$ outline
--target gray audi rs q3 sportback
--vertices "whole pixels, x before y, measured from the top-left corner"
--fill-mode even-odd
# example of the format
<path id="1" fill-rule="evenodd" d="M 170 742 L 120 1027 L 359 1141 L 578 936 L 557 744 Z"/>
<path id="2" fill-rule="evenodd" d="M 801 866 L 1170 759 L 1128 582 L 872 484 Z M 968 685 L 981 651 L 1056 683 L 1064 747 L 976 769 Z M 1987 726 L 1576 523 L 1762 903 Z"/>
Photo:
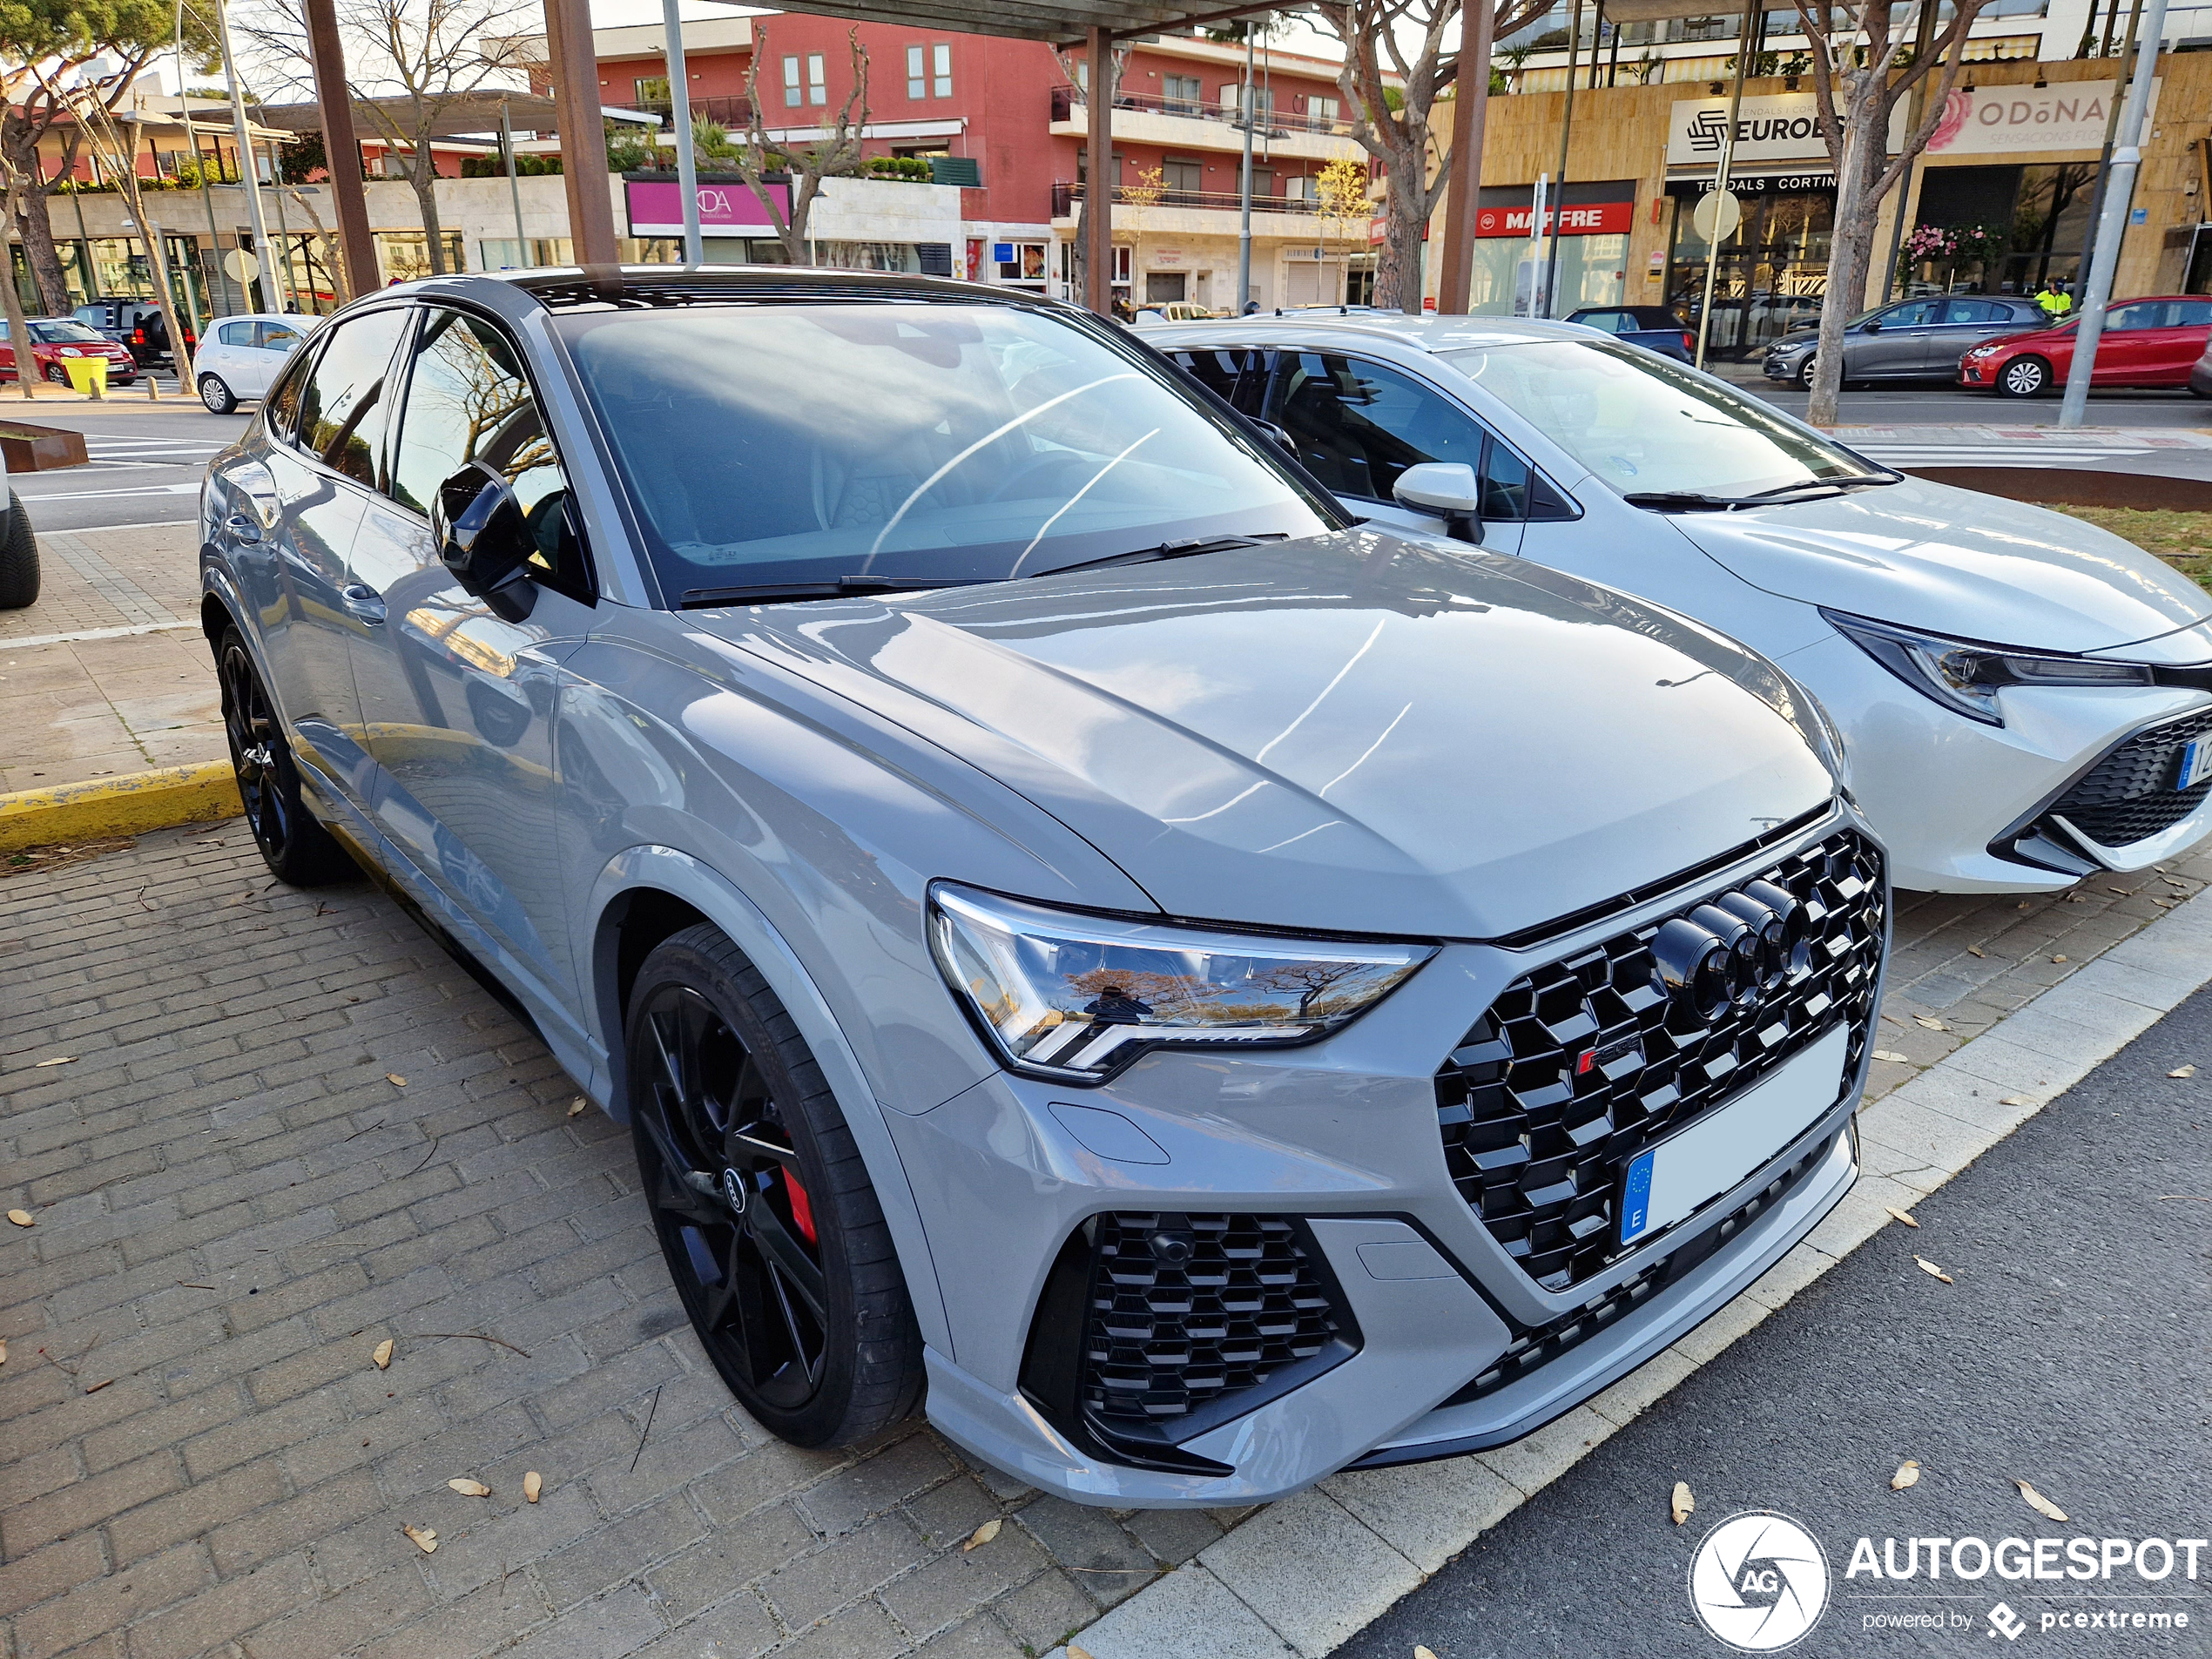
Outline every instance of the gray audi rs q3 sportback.
<path id="1" fill-rule="evenodd" d="M 704 1348 L 748 1413 L 800 1445 L 851 1442 L 914 1410 L 977 1457 L 1067 1498 L 1120 1506 L 1250 1504 L 1345 1467 L 1433 1457 L 1513 1440 L 1626 1373 L 1743 1290 L 1844 1193 L 1889 925 L 1884 856 L 1852 807 L 1822 713 L 1764 659 L 1679 615 L 1479 546 L 1471 469 L 1416 468 L 1400 480 L 1462 537 L 1409 543 L 1352 518 L 1267 435 L 1127 332 L 1060 305 L 968 285 L 855 273 L 608 268 L 435 280 L 376 293 L 319 327 L 210 473 L 201 504 L 204 611 L 245 808 L 271 869 L 303 884 L 361 863 L 503 988 L 590 1096 L 632 1130 L 644 1204 Z"/>

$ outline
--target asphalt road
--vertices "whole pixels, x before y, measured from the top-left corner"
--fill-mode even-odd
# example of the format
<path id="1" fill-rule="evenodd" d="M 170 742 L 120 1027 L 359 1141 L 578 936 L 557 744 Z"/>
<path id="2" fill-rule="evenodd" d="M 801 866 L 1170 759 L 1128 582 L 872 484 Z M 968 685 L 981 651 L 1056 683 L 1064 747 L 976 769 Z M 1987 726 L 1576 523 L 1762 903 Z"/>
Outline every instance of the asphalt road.
<path id="1" fill-rule="evenodd" d="M 11 475 L 10 481 L 38 530 L 64 530 L 190 520 L 197 510 L 198 487 L 209 459 L 245 429 L 249 412 L 219 417 L 173 389 L 174 382 L 164 379 L 160 401 L 148 403 L 142 385 L 115 388 L 101 404 L 38 399 L 24 403 L 9 388 L 0 392 L 0 421 L 20 421 L 84 433 L 91 464 L 82 467 Z"/>
<path id="2" fill-rule="evenodd" d="M 2212 1538 L 2212 1343 L 2206 1336 L 2212 1238 L 2212 993 L 2199 994 L 1918 1208 L 1919 1231 L 1890 1227 L 1521 1508 L 1338 1653 L 1340 1659 L 1406 1659 L 1419 1642 L 1443 1659 L 1723 1659 L 1730 1650 L 1701 1628 L 1687 1592 L 1690 1564 L 1710 1527 L 1743 1510 L 1779 1511 L 1811 1530 L 1830 1563 L 1830 1604 L 1793 1655 L 2212 1654 L 2212 1547 L 2199 1551 L 2198 1575 L 2147 1582 L 2121 1565 L 2109 1582 L 1955 1581 L 1947 1563 L 1940 1582 L 1844 1575 L 1862 1535 L 1878 1553 L 1892 1536 L 1904 1566 L 1910 1538 Z M 1939 1615 L 1942 1631 L 1868 1628 L 1870 1615 Z M 2026 1479 L 2072 1517 L 2062 1525 L 2026 1507 L 2015 1480 Z M 1684 1527 L 1670 1524 L 1668 1500 L 1676 1480 L 1692 1487 L 1697 1512 Z M 2188 1629 L 2134 1629 L 2134 1612 L 2188 1613 Z M 2043 1627 L 2044 1616 L 2103 1613 L 2108 1622 L 2086 1630 Z M 1988 1619 L 2001 1598 L 2027 1629 L 2000 1641 Z M 1892 1491 L 1891 1475 L 1909 1457 L 1925 1471 L 1911 1490 Z M 1916 1251 L 1953 1276 L 1947 1286 L 1915 1266 Z M 2202 1075 L 2175 1081 L 2167 1073 L 2188 1063 Z"/>

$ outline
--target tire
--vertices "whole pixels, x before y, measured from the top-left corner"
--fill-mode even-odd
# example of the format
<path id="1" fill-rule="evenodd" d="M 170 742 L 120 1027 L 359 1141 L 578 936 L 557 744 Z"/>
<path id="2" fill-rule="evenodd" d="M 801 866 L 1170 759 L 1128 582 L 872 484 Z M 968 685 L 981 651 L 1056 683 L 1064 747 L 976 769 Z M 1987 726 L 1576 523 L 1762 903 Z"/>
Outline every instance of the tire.
<path id="1" fill-rule="evenodd" d="M 199 379 L 199 390 L 201 401 L 209 411 L 219 415 L 226 415 L 234 411 L 238 404 L 238 399 L 225 381 L 218 374 L 207 374 Z"/>
<path id="2" fill-rule="evenodd" d="M 304 806 L 296 765 L 253 660 L 235 625 L 226 630 L 216 649 L 224 725 L 245 814 L 259 850 L 271 872 L 289 885 L 304 887 L 323 885 L 352 873 L 354 865 L 340 845 Z"/>
<path id="3" fill-rule="evenodd" d="M 25 608 L 37 601 L 41 585 L 39 553 L 34 532 L 20 498 L 10 489 L 9 493 L 10 518 L 4 536 L 0 536 L 0 610 Z"/>
<path id="4" fill-rule="evenodd" d="M 625 1021 L 629 1105 L 641 1180 L 670 1273 L 700 1341 L 734 1395 L 764 1428 L 803 1447 L 853 1444 L 912 1414 L 923 1386 L 922 1345 L 892 1238 L 854 1141 L 829 1088 L 786 1012 L 752 965 L 719 931 L 702 924 L 673 935 L 650 953 L 636 978 Z"/>
<path id="5" fill-rule="evenodd" d="M 2050 363 L 2038 356 L 2029 355 L 2015 359 L 2005 365 L 1997 376 L 1996 389 L 2002 395 L 2017 398 L 2027 398 L 2043 395 L 2050 388 L 2053 379 Z"/>
<path id="6" fill-rule="evenodd" d="M 44 379 L 51 382 L 65 386 L 70 384 L 69 376 L 60 364 L 50 362 L 44 366 Z"/>
<path id="7" fill-rule="evenodd" d="M 1816 368 L 1817 354 L 1808 355 L 1800 368 L 1796 377 L 1799 385 L 1807 391 L 1811 390 Z"/>

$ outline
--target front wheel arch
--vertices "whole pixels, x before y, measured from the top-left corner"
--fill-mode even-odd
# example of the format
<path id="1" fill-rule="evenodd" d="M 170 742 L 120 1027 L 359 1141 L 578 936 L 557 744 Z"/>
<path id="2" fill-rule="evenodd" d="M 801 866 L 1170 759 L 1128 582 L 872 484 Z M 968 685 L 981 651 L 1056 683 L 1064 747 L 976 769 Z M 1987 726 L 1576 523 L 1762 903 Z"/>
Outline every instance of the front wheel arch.
<path id="1" fill-rule="evenodd" d="M 658 929 L 684 915 L 709 924 L 730 939 L 768 984 L 802 1037 L 845 1114 L 898 1249 L 914 1312 L 926 1345 L 949 1358 L 954 1355 L 949 1322 L 919 1209 L 880 1103 L 855 1051 L 811 973 L 769 919 L 727 878 L 690 853 L 667 846 L 643 844 L 618 853 L 604 866 L 584 908 L 590 944 L 583 998 L 593 1049 L 604 1055 L 604 1068 L 591 1080 L 590 1093 L 613 1116 L 626 1123 L 627 1080 L 623 1052 L 627 992 L 651 947 L 682 928 Z M 642 929 L 624 946 L 625 926 L 635 919 Z M 626 958 L 632 978 L 621 977 Z"/>

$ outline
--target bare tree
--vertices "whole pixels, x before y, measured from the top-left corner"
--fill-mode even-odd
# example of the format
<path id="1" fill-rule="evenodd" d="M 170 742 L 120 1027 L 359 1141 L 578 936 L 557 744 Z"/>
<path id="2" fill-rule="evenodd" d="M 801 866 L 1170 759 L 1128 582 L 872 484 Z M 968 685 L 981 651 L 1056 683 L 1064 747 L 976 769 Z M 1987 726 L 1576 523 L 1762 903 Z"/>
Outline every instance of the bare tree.
<path id="1" fill-rule="evenodd" d="M 297 187 L 287 184 L 280 187 L 307 215 L 319 254 L 319 265 L 330 275 L 340 306 L 348 303 L 353 298 L 346 262 L 340 256 L 336 238 L 325 226 L 313 201 Z"/>
<path id="2" fill-rule="evenodd" d="M 7 105 L 0 113 L 0 152 L 18 185 L 17 225 L 44 307 L 51 314 L 66 314 L 71 299 L 51 226 L 48 197 L 76 168 L 85 135 L 78 111 L 91 105 L 113 111 L 157 54 L 172 47 L 175 15 L 164 0 L 13 0 L 0 9 L 0 63 L 7 65 Z M 185 23 L 186 46 L 204 54 L 209 39 L 205 25 L 188 12 Z M 61 145 L 60 165 L 46 177 L 39 148 L 51 133 Z"/>
<path id="3" fill-rule="evenodd" d="M 136 169 L 138 136 L 142 128 L 136 119 L 127 121 L 96 98 L 88 95 L 71 100 L 82 126 L 103 166 L 116 177 L 147 263 L 147 274 L 154 283 L 180 380 L 188 381 L 189 369 L 184 360 L 184 313 L 179 309 L 177 287 L 171 278 L 162 227 L 148 210 Z M 159 398 L 154 375 L 148 372 L 144 380 L 149 401 Z"/>
<path id="4" fill-rule="evenodd" d="M 757 84 L 760 65 L 770 59 L 765 22 L 755 25 L 755 43 L 745 80 L 750 120 L 744 137 L 732 143 L 727 158 L 765 209 L 791 265 L 808 264 L 808 228 L 812 209 L 826 179 L 855 174 L 863 164 L 861 132 L 868 119 L 868 56 L 854 28 L 848 34 L 853 84 L 824 139 L 806 144 L 771 139 Z M 778 198 L 768 175 L 784 173 L 788 180 L 788 206 Z"/>
<path id="5" fill-rule="evenodd" d="M 1339 88 L 1357 115 L 1352 134 L 1379 165 L 1386 179 L 1385 236 L 1377 266 L 1375 304 L 1417 314 L 1421 311 L 1420 251 L 1423 229 L 1446 191 L 1453 157 L 1431 142 L 1431 114 L 1436 97 L 1454 80 L 1460 0 L 1322 0 L 1313 10 L 1344 47 Z M 1494 38 L 1503 39 L 1544 14 L 1552 0 L 1503 0 L 1494 7 Z"/>
<path id="6" fill-rule="evenodd" d="M 0 282 L 0 310 L 4 310 L 11 353 L 19 354 L 18 362 L 32 361 L 27 347 L 28 327 L 20 292 L 15 280 L 10 260 L 4 282 Z M 0 156 L 0 228 L 16 223 L 24 181 L 3 156 Z M 37 374 L 17 374 L 20 396 L 27 401 L 33 398 Z M 0 78 L 0 92 L 12 96 L 11 78 Z M 5 253 L 5 235 L 0 233 L 0 253 Z"/>
<path id="7" fill-rule="evenodd" d="M 1871 260 L 1878 210 L 1946 117 L 1948 100 L 1961 71 L 1959 46 L 1987 0 L 1956 0 L 1949 19 L 1938 30 L 1927 57 L 1917 57 L 1910 48 L 1921 6 L 1935 0 L 1855 0 L 1817 5 L 1797 0 L 1797 8 L 1809 40 L 1820 122 L 1837 180 L 1827 288 L 1824 296 L 1807 419 L 1816 424 L 1833 424 L 1844 375 L 1844 326 L 1860 307 Z M 1932 75 L 1936 83 L 1925 105 L 1925 114 L 1893 158 L 1886 151 L 1892 116 L 1900 101 Z"/>
<path id="8" fill-rule="evenodd" d="M 431 274 L 446 274 L 445 253 L 435 192 L 436 171 L 432 139 L 455 105 L 483 93 L 521 90 L 526 84 L 534 37 L 528 29 L 537 10 L 528 0 L 341 0 L 337 15 L 355 109 L 398 161 L 416 197 L 426 235 Z M 244 30 L 271 75 L 303 97 L 314 97 L 306 25 L 297 0 L 271 0 L 271 6 Z M 570 164 L 581 167 L 598 163 L 598 156 L 578 154 Z M 331 157 L 329 166 L 347 165 L 355 158 Z"/>

